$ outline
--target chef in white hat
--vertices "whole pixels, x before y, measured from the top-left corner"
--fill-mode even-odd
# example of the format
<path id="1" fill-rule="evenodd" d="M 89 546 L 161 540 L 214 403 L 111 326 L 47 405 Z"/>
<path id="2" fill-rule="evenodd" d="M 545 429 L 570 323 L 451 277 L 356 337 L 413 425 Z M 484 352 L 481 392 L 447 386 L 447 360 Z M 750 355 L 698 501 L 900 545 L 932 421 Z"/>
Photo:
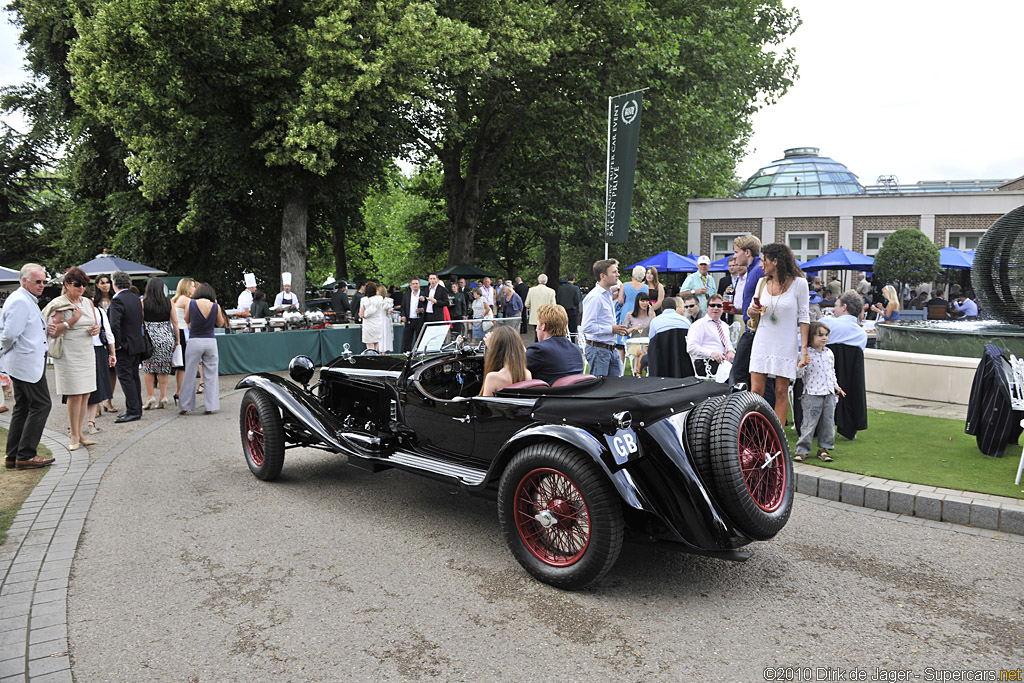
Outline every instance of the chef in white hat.
<path id="1" fill-rule="evenodd" d="M 237 301 L 237 312 L 243 314 L 249 314 L 253 301 L 253 294 L 256 289 L 256 281 L 254 273 L 243 273 L 245 288 L 239 295 Z"/>
<path id="2" fill-rule="evenodd" d="M 283 290 L 277 294 L 274 304 L 274 309 L 285 310 L 299 310 L 299 301 L 298 296 L 291 291 L 292 276 L 290 272 L 282 272 L 282 282 Z M 284 305 L 285 309 L 278 309 Z"/>

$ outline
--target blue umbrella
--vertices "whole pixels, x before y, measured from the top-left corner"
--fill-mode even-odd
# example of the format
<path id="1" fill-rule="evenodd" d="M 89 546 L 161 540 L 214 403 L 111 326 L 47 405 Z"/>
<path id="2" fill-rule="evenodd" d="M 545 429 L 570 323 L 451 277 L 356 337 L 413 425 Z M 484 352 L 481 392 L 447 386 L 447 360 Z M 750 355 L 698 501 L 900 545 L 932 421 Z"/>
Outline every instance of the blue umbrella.
<path id="1" fill-rule="evenodd" d="M 656 255 L 627 267 L 627 271 L 631 270 L 638 265 L 644 267 L 655 267 L 660 273 L 673 272 L 697 272 L 696 258 L 691 259 L 670 250 L 666 250 Z"/>
<path id="2" fill-rule="evenodd" d="M 709 269 L 709 272 L 728 272 L 728 260 L 733 257 L 731 254 L 711 262 Z"/>
<path id="3" fill-rule="evenodd" d="M 874 258 L 844 248 L 840 248 L 829 253 L 811 260 L 801 265 L 801 270 L 813 272 L 826 269 L 835 270 L 873 271 Z"/>
<path id="4" fill-rule="evenodd" d="M 20 282 L 20 271 L 13 270 L 0 266 L 0 285 L 7 284 L 16 284 Z"/>
<path id="5" fill-rule="evenodd" d="M 167 275 L 165 271 L 110 255 L 104 252 L 92 260 L 78 267 L 88 275 L 93 276 L 111 273 L 118 270 L 126 272 L 129 276 L 148 276 L 153 277 Z"/>
<path id="6" fill-rule="evenodd" d="M 973 265 L 974 253 L 962 251 L 954 247 L 947 247 L 939 250 L 940 258 L 940 266 L 945 269 L 971 269 Z"/>

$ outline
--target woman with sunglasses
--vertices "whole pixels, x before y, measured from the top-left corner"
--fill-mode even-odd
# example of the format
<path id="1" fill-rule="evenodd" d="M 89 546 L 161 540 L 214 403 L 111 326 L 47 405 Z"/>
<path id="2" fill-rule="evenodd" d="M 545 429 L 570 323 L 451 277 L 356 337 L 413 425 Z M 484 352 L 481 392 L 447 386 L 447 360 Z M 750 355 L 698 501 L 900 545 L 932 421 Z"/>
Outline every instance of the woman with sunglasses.
<path id="1" fill-rule="evenodd" d="M 61 338 L 59 357 L 54 358 L 56 393 L 66 397 L 70 428 L 70 441 L 69 450 L 75 451 L 82 445 L 88 446 L 96 443 L 83 438 L 82 430 L 85 419 L 89 395 L 96 390 L 96 356 L 92 338 L 99 333 L 98 319 L 93 302 L 84 295 L 89 278 L 81 269 L 74 267 L 65 272 L 62 294 L 49 303 L 43 310 L 43 317 L 55 325 L 56 333 L 50 345 L 52 353 L 57 338 Z"/>

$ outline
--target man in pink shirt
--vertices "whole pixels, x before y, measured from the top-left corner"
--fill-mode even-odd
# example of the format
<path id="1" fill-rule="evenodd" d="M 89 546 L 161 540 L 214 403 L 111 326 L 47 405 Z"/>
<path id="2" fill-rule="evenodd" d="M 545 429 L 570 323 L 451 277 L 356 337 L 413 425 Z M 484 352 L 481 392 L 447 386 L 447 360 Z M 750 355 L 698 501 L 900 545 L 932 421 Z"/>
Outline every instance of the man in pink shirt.
<path id="1" fill-rule="evenodd" d="M 710 371 L 706 374 L 714 375 L 722 361 L 732 362 L 735 356 L 735 350 L 729 336 L 729 328 L 722 319 L 723 311 L 723 297 L 719 294 L 712 294 L 708 300 L 707 315 L 699 319 L 692 324 L 687 335 L 687 352 L 695 362 L 707 359 Z M 704 375 L 702 362 L 695 365 L 698 370 L 698 375 Z"/>

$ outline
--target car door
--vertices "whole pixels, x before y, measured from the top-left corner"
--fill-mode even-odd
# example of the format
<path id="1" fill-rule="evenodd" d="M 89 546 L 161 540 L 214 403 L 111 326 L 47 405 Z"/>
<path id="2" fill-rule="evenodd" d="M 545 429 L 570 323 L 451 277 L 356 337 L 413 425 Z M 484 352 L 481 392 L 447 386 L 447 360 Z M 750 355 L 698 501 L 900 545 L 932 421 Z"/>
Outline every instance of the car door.
<path id="1" fill-rule="evenodd" d="M 438 399 L 426 393 L 416 381 L 411 381 L 404 410 L 406 423 L 415 433 L 415 446 L 418 451 L 444 457 L 447 453 L 460 459 L 473 455 L 475 437 L 473 407 L 473 402 L 468 399 L 444 400 Z"/>

